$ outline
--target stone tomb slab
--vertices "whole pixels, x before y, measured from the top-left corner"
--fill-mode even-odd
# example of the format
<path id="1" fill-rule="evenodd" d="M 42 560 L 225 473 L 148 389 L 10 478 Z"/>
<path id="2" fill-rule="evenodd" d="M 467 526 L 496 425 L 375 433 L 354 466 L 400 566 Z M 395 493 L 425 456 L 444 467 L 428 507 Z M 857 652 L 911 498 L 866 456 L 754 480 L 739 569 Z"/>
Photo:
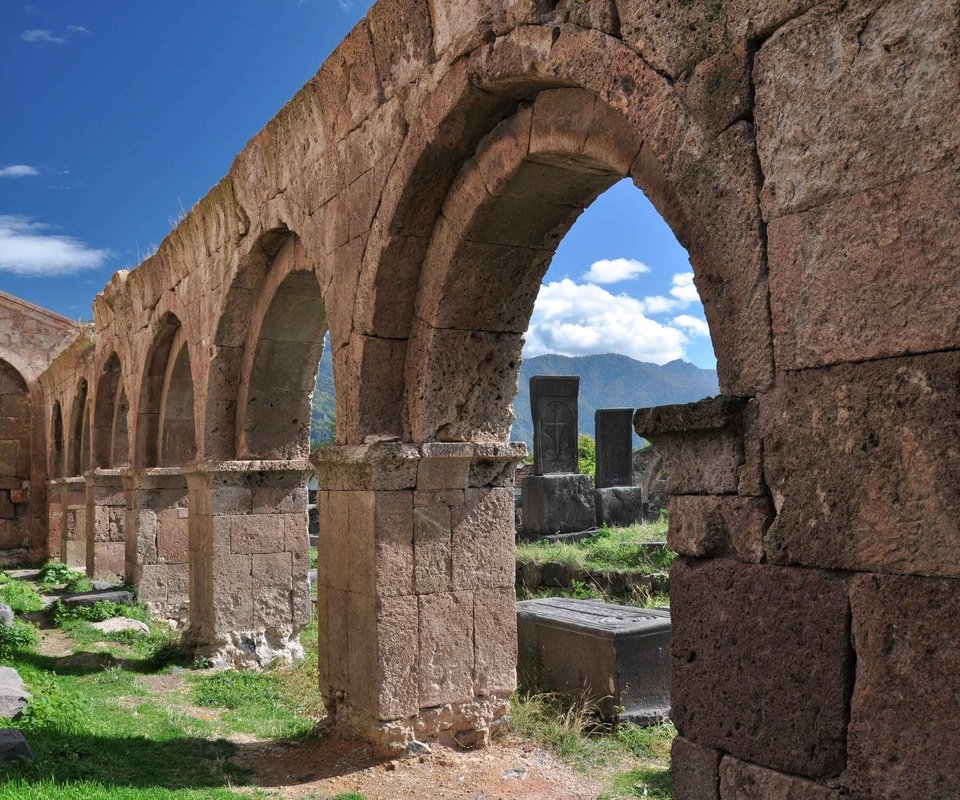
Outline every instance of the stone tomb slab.
<path id="1" fill-rule="evenodd" d="M 595 490 L 594 495 L 596 514 L 597 526 L 624 527 L 633 525 L 643 522 L 646 514 L 642 487 L 634 486 L 615 486 L 606 488 L 599 488 Z"/>
<path id="2" fill-rule="evenodd" d="M 534 463 L 536 475 L 579 473 L 578 458 L 578 408 L 579 376 L 535 376 L 530 379 L 531 410 L 534 427 Z"/>
<path id="3" fill-rule="evenodd" d="M 517 606 L 519 655 L 518 672 L 523 683 L 579 697 L 585 691 L 587 699 L 597 704 L 602 716 L 642 724 L 653 724 L 670 715 L 670 646 L 671 624 L 669 610 L 651 610 L 592 601 L 548 598 L 518 602 Z"/>
<path id="4" fill-rule="evenodd" d="M 596 456 L 596 488 L 600 489 L 633 486 L 633 408 L 618 408 L 616 409 L 600 409 L 595 412 Z"/>

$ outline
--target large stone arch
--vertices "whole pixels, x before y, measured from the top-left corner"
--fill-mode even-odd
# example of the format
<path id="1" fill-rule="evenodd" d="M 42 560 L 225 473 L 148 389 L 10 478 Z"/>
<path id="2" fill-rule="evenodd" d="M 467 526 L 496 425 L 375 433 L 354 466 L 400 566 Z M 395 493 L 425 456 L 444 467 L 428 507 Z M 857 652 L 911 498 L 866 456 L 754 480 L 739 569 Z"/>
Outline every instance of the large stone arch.
<path id="1" fill-rule="evenodd" d="M 49 426 L 49 437 L 50 449 L 48 459 L 50 467 L 50 477 L 56 479 L 64 476 L 65 465 L 64 460 L 65 456 L 64 441 L 64 423 L 61 403 L 58 398 L 52 402 Z"/>
<path id="2" fill-rule="evenodd" d="M 106 468 L 124 465 L 128 461 L 127 424 L 126 416 L 128 408 L 120 358 L 115 350 L 109 356 L 100 372 L 95 390 L 93 435 L 94 455 L 94 466 L 98 468 Z"/>
<path id="3" fill-rule="evenodd" d="M 0 564 L 10 566 L 27 560 L 31 555 L 31 528 L 30 487 L 32 463 L 32 406 L 29 388 L 23 376 L 6 360 L 0 359 Z"/>
<path id="4" fill-rule="evenodd" d="M 173 353 L 173 343 L 181 327 L 180 319 L 173 312 L 166 312 L 159 320 L 155 328 L 150 347 L 147 353 L 136 410 L 135 445 L 135 464 L 139 467 L 158 467 L 161 460 L 160 441 L 162 398 L 167 375 Z"/>
<path id="5" fill-rule="evenodd" d="M 180 327 L 171 342 L 170 354 L 163 378 L 160 404 L 158 453 L 161 467 L 178 467 L 195 462 L 197 454 L 197 440 L 195 416 L 195 395 L 190 348 L 184 330 Z"/>
<path id="6" fill-rule="evenodd" d="M 89 466 L 89 426 L 88 381 L 84 376 L 78 383 L 74 392 L 68 424 L 70 433 L 67 442 L 66 451 L 67 466 L 65 472 L 65 477 L 80 477 Z"/>

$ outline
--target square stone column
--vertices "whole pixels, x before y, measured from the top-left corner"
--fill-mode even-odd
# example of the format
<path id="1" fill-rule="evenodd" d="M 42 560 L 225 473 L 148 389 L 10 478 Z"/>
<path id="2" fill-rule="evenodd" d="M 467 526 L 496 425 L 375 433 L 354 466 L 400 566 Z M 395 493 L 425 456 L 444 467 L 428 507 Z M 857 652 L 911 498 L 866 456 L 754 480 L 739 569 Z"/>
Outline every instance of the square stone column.
<path id="1" fill-rule="evenodd" d="M 313 456 L 319 487 L 318 599 L 320 688 L 335 725 L 343 734 L 364 738 L 383 750 L 402 750 L 413 739 L 441 737 L 464 745 L 483 744 L 502 726 L 509 709 L 508 699 L 516 685 L 516 636 L 513 472 L 526 453 L 525 445 L 429 443 L 419 447 L 398 442 L 371 445 L 325 448 Z"/>
<path id="2" fill-rule="evenodd" d="M 85 536 L 86 540 L 86 571 L 90 578 L 111 580 L 125 577 L 125 555 L 126 497 L 120 472 L 116 470 L 98 469 L 85 474 L 86 488 Z"/>
<path id="3" fill-rule="evenodd" d="M 60 559 L 70 566 L 85 571 L 87 558 L 86 553 L 86 480 L 82 477 L 70 477 L 62 480 L 62 518 L 60 552 Z"/>
<path id="4" fill-rule="evenodd" d="M 170 618 L 185 619 L 188 611 L 189 592 L 188 543 L 188 495 L 186 479 L 178 468 L 157 468 L 145 470 L 125 470 L 121 473 L 126 495 L 125 554 L 125 579 L 137 590 L 139 599 L 156 613 Z"/>
<path id="5" fill-rule="evenodd" d="M 187 476 L 190 499 L 189 546 L 190 570 L 190 626 L 185 639 L 192 648 L 218 665 L 261 668 L 277 658 L 292 660 L 304 656 L 298 633 L 310 622 L 310 600 L 307 495 L 308 461 L 223 462 L 195 467 Z"/>
<path id="6" fill-rule="evenodd" d="M 62 559 L 61 551 L 63 520 L 63 498 L 64 488 L 62 479 L 55 479 L 48 482 L 47 503 L 47 532 L 46 555 L 47 559 Z"/>

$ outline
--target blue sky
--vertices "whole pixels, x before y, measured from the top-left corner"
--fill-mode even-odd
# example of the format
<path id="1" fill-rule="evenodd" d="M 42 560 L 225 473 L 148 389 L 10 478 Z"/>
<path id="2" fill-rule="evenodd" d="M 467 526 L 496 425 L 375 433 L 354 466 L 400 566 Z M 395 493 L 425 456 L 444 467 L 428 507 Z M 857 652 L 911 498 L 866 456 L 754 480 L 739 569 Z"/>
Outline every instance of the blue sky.
<path id="1" fill-rule="evenodd" d="M 0 85 L 0 288 L 75 319 L 89 319 L 93 298 L 115 270 L 132 267 L 169 232 L 175 220 L 224 175 L 237 152 L 311 76 L 371 4 L 362 0 L 205 0 L 198 2 L 36 0 L 32 5 L 2 0 Z M 700 304 L 689 282 L 691 269 L 685 252 L 641 193 L 626 182 L 612 187 L 583 216 L 561 244 L 544 283 L 528 336 L 527 353 L 559 352 L 571 355 L 615 351 L 660 364 L 680 356 L 707 368 L 715 363 Z"/>

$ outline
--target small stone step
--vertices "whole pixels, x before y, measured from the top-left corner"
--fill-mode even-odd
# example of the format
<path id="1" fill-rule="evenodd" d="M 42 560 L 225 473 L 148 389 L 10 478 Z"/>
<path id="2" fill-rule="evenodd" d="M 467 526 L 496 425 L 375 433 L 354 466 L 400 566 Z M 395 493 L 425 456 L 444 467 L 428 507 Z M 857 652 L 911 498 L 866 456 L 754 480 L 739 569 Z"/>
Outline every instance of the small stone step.
<path id="1" fill-rule="evenodd" d="M 40 580 L 40 569 L 17 569 L 15 570 L 8 570 L 5 574 L 9 577 L 15 580 L 32 581 Z"/>
<path id="2" fill-rule="evenodd" d="M 7 729 L 0 729 L 0 764 L 13 764 L 20 760 L 34 761 L 35 757 L 33 752 L 23 734 L 17 729 L 11 728 Z"/>
<path id="3" fill-rule="evenodd" d="M 0 717 L 16 720 L 22 716 L 23 710 L 27 707 L 31 696 L 18 672 L 14 669 L 9 667 L 0 667 Z"/>
<path id="4" fill-rule="evenodd" d="M 134 599 L 132 592 L 125 590 L 104 590 L 71 594 L 65 595 L 61 598 L 61 602 L 69 608 L 73 608 L 85 606 L 91 606 L 98 602 L 132 603 Z"/>
<path id="5" fill-rule="evenodd" d="M 134 631 L 143 635 L 149 635 L 150 631 L 148 626 L 144 622 L 126 617 L 115 617 L 103 621 L 92 624 L 92 627 L 104 633 L 114 633 L 126 631 Z"/>

